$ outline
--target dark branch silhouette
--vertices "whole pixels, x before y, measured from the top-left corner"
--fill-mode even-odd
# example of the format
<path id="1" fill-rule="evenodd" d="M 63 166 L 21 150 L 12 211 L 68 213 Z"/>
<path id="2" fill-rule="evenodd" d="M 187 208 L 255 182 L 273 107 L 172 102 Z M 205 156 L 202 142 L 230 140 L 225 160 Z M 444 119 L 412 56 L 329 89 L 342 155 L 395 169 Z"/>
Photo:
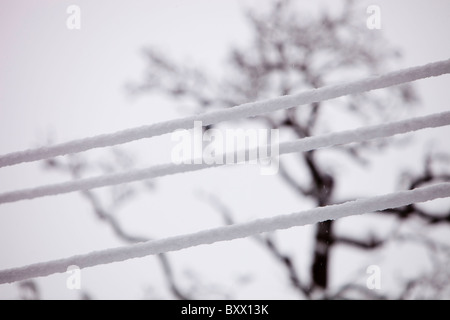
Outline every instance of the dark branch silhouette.
<path id="1" fill-rule="evenodd" d="M 298 291 L 303 297 L 310 298 L 311 291 L 309 286 L 308 286 L 301 280 L 293 261 L 292 257 L 282 252 L 271 235 L 267 234 L 265 235 L 259 235 L 251 237 L 269 251 L 270 254 L 283 266 L 287 273 L 292 287 Z M 203 193 L 203 197 L 207 203 L 216 209 L 221 215 L 226 225 L 231 225 L 236 223 L 233 218 L 231 211 L 218 197 L 212 194 Z"/>
<path id="2" fill-rule="evenodd" d="M 108 224 L 118 238 L 126 243 L 130 244 L 149 241 L 151 238 L 131 234 L 127 232 L 114 216 L 105 209 L 96 195 L 94 191 L 86 190 L 81 192 L 82 196 L 86 199 L 91 206 L 96 217 L 105 223 Z M 169 289 L 175 298 L 183 300 L 190 299 L 188 295 L 180 289 L 175 279 L 171 265 L 171 264 L 166 254 L 160 254 L 156 256 L 158 259 L 165 276 Z M 81 162 L 80 160 L 74 160 L 74 158 L 69 157 L 68 163 L 64 163 L 53 159 L 46 162 L 47 166 L 70 174 L 73 179 L 81 179 L 81 171 L 86 164 Z M 119 200 L 117 198 L 114 205 L 117 205 Z"/>

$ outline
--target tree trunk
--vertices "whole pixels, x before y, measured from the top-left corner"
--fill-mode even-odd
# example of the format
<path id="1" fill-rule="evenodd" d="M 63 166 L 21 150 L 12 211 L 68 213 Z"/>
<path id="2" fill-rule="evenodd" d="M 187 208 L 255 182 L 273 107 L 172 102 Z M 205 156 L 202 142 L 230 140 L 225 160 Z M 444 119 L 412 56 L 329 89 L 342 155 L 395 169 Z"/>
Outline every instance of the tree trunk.
<path id="1" fill-rule="evenodd" d="M 315 288 L 326 289 L 328 284 L 328 270 L 329 260 L 333 237 L 332 232 L 333 221 L 328 220 L 317 224 L 315 238 L 314 259 L 311 267 L 312 281 L 312 287 Z M 331 197 L 334 186 L 334 179 L 329 175 L 319 168 L 314 156 L 314 152 L 311 151 L 304 154 L 304 158 L 311 174 L 314 185 L 315 192 L 314 193 L 319 207 L 328 205 Z"/>
<path id="2" fill-rule="evenodd" d="M 333 222 L 332 220 L 330 220 L 319 223 L 316 228 L 314 256 L 311 273 L 314 286 L 322 289 L 326 289 L 328 284 L 328 271 L 329 257 L 331 249 L 332 230 Z"/>

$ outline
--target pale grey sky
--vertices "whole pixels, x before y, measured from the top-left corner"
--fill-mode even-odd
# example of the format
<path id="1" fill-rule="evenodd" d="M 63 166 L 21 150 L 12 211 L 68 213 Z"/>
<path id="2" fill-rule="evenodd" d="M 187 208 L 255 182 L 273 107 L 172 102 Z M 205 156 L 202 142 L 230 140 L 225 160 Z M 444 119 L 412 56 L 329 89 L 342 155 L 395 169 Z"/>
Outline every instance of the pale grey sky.
<path id="1" fill-rule="evenodd" d="M 230 45 L 244 44 L 249 35 L 241 9 L 267 1 L 183 1 L 179 0 L 157 1 L 75 1 L 81 8 L 81 30 L 71 31 L 66 28 L 66 9 L 73 1 L 41 0 L 1 0 L 0 9 L 0 154 L 24 149 L 43 144 L 49 135 L 59 142 L 156 122 L 182 116 L 181 107 L 159 97 L 151 96 L 130 100 L 123 89 L 127 81 L 139 79 L 146 65 L 139 50 L 146 45 L 159 46 L 179 61 L 200 65 L 219 74 Z M 200 172 L 187 176 L 174 176 L 158 180 L 158 191 L 128 206 L 120 218 L 128 229 L 155 237 L 181 234 L 221 224 L 220 217 L 194 195 L 195 190 L 205 189 L 218 195 L 238 214 L 238 221 L 302 210 L 310 205 L 297 199 L 276 177 L 259 176 L 257 168 L 239 168 Z M 19 266 L 120 245 L 108 228 L 94 218 L 88 206 L 76 193 L 0 206 L 0 269 Z M 225 243 L 191 249 L 174 254 L 175 267 L 180 279 L 186 279 L 185 273 L 194 270 L 204 283 L 218 283 L 236 297 L 273 298 L 293 297 L 277 265 L 250 240 L 238 240 L 233 243 Z M 380 5 L 382 15 L 382 31 L 383 35 L 405 54 L 398 68 L 418 65 L 450 58 L 450 45 L 448 41 L 450 2 L 443 0 L 422 1 L 401 0 L 391 1 L 363 1 L 362 8 L 370 4 Z M 161 272 L 153 257 L 83 270 L 83 287 L 96 298 L 141 298 L 146 287 L 161 288 Z M 448 150 L 449 127 L 418 133 L 413 147 L 402 150 L 402 158 L 409 160 L 392 163 L 396 150 L 388 151 L 392 155 L 380 159 L 372 174 L 348 170 L 348 185 L 342 189 L 343 193 L 357 190 L 359 195 L 368 196 L 392 191 L 399 168 L 419 168 L 421 159 L 417 156 L 430 141 Z M 67 176 L 42 171 L 39 164 L 23 164 L 13 167 L 0 169 L 0 192 L 66 180 Z M 449 109 L 449 75 L 416 83 L 424 106 L 415 111 L 415 115 L 428 114 Z M 170 161 L 169 135 L 155 139 L 130 144 L 124 147 L 139 156 L 139 166 Z M 78 293 L 65 289 L 66 274 L 38 279 L 44 298 L 76 298 Z M 310 244 L 311 228 L 305 227 L 302 231 L 288 230 L 279 235 L 280 239 L 292 239 L 306 251 Z M 335 1 L 299 1 L 301 11 L 316 10 L 329 5 L 335 5 Z M 254 276 L 253 286 L 244 286 L 234 293 L 232 285 L 238 276 Z M 0 285 L 0 298 L 17 298 L 17 285 Z M 255 268 L 253 255 L 245 253 L 251 250 L 264 263 Z M 308 260 L 299 264 L 304 275 L 308 267 Z M 301 250 L 298 245 L 286 246 L 286 251 Z M 366 13 L 361 11 L 361 23 L 365 23 Z M 185 215 L 174 214 L 185 207 Z M 232 187 L 239 176 L 239 188 Z M 274 196 L 274 188 L 281 191 Z M 193 284 L 184 280 L 186 287 Z"/>

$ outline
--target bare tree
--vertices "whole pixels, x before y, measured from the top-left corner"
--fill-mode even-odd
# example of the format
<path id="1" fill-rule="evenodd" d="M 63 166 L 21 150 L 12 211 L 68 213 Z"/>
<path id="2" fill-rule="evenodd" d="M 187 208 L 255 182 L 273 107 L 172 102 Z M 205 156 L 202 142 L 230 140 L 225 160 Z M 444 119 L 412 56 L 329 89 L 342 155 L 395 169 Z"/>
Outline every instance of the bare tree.
<path id="1" fill-rule="evenodd" d="M 201 111 L 231 107 L 243 103 L 319 87 L 348 78 L 383 72 L 395 64 L 400 55 L 381 38 L 379 33 L 368 30 L 361 22 L 360 16 L 365 11 L 359 11 L 353 1 L 345 1 L 339 13 L 322 12 L 319 16 L 306 17 L 297 13 L 294 4 L 287 0 L 275 2 L 268 12 L 247 11 L 246 16 L 253 31 L 253 37 L 249 46 L 231 49 L 227 76 L 222 79 L 211 78 L 205 71 L 176 63 L 154 48 L 144 49 L 147 68 L 142 80 L 128 87 L 133 94 L 146 94 L 150 92 L 162 92 L 171 98 L 191 102 Z M 330 255 L 333 249 L 340 245 L 355 247 L 365 251 L 379 249 L 391 241 L 416 241 L 450 261 L 449 251 L 430 239 L 422 237 L 406 237 L 394 232 L 385 238 L 368 237 L 364 240 L 335 233 L 333 221 L 326 221 L 316 225 L 314 249 L 309 282 L 300 276 L 293 257 L 283 253 L 271 235 L 253 237 L 285 270 L 292 286 L 304 298 L 411 298 L 420 286 L 442 287 L 442 279 L 450 283 L 448 275 L 439 278 L 428 275 L 407 282 L 400 296 L 383 296 L 352 283 L 346 284 L 336 290 L 329 287 Z M 362 124 L 394 118 L 400 110 L 404 110 L 418 100 L 412 87 L 407 84 L 368 94 L 353 95 L 336 100 L 316 103 L 250 119 L 272 128 L 281 130 L 297 138 L 303 138 L 335 129 L 335 124 L 329 118 L 330 107 L 345 110 L 343 117 Z M 321 149 L 300 154 L 294 163 L 279 161 L 279 176 L 299 197 L 311 199 L 318 207 L 345 201 L 334 197 L 338 179 L 320 160 Z M 112 212 L 121 202 L 131 198 L 133 191 L 125 188 L 113 190 L 115 201 L 107 208 L 100 202 L 93 191 L 84 191 L 83 196 L 90 204 L 97 217 L 109 225 L 118 237 L 128 243 L 144 241 L 148 238 L 128 234 L 115 218 Z M 418 205 L 409 206 L 384 211 L 386 215 L 397 217 L 399 224 L 413 217 L 418 217 L 428 224 L 449 224 L 450 213 L 437 215 Z M 450 181 L 450 175 L 444 170 L 437 170 L 433 165 L 435 156 L 426 158 L 423 172 L 404 174 L 403 179 L 405 187 L 411 189 L 440 180 Z M 370 152 L 389 146 L 384 140 L 337 148 L 336 152 L 343 153 L 356 167 L 370 162 Z M 179 286 L 172 271 L 171 265 L 166 255 L 158 255 L 161 265 L 174 298 L 196 298 L 192 294 Z M 69 159 L 68 164 L 52 160 L 47 162 L 48 168 L 63 170 L 75 178 L 79 178 L 86 163 L 81 160 Z M 211 193 L 203 198 L 222 215 L 225 224 L 234 223 L 232 209 Z M 294 173 L 298 167 L 305 173 L 300 180 Z M 430 296 L 439 296 L 444 290 L 434 290 Z M 435 259 L 436 270 L 442 269 L 442 263 Z"/>
<path id="2" fill-rule="evenodd" d="M 202 112 L 209 109 L 230 107 L 247 102 L 323 86 L 346 77 L 380 73 L 394 64 L 401 55 L 383 40 L 379 33 L 370 31 L 361 22 L 362 11 L 351 1 L 345 1 L 341 11 L 334 15 L 325 11 L 316 17 L 308 18 L 297 13 L 292 1 L 277 1 L 268 12 L 258 13 L 254 10 L 247 11 L 247 17 L 254 34 L 250 46 L 231 50 L 227 76 L 223 79 L 213 79 L 204 71 L 184 65 L 178 65 L 154 48 L 144 49 L 147 66 L 145 75 L 141 82 L 130 86 L 133 93 L 137 94 L 157 91 L 166 93 L 171 98 L 194 102 Z M 414 91 L 410 85 L 402 85 L 374 93 L 354 95 L 335 101 L 314 103 L 306 107 L 288 109 L 284 112 L 256 117 L 253 121 L 264 122 L 268 127 L 288 131 L 300 139 L 332 129 L 332 125 L 327 116 L 330 105 L 347 110 L 346 115 L 363 124 L 393 118 L 401 111 L 418 101 Z M 284 264 L 294 287 L 310 298 L 313 292 L 327 292 L 329 282 L 328 277 L 331 250 L 338 245 L 345 245 L 367 250 L 379 248 L 389 239 L 368 238 L 364 240 L 335 235 L 333 221 L 325 221 L 317 225 L 315 236 L 315 247 L 311 273 L 311 284 L 302 283 L 290 258 L 280 253 L 269 237 L 257 237 L 277 259 Z M 280 177 L 302 197 L 313 199 L 317 206 L 324 206 L 342 201 L 335 198 L 336 179 L 319 160 L 320 151 L 308 151 L 299 156 L 297 163 L 291 165 L 280 161 Z M 365 155 L 369 151 L 387 146 L 386 142 L 367 142 L 356 146 L 337 148 L 338 152 L 344 152 L 355 165 L 362 165 L 370 161 Z M 448 223 L 450 215 L 437 217 L 415 205 L 385 211 L 404 219 L 417 215 L 430 223 Z M 424 173 L 411 176 L 407 187 L 411 189 L 440 180 L 449 181 L 449 174 L 437 174 L 430 169 L 428 158 Z M 300 182 L 291 171 L 292 165 L 300 166 L 308 175 Z M 224 205 L 218 205 L 218 201 L 209 199 L 224 214 Z M 348 287 L 335 297 L 342 297 Z M 231 223 L 230 215 L 226 215 L 226 222 Z"/>

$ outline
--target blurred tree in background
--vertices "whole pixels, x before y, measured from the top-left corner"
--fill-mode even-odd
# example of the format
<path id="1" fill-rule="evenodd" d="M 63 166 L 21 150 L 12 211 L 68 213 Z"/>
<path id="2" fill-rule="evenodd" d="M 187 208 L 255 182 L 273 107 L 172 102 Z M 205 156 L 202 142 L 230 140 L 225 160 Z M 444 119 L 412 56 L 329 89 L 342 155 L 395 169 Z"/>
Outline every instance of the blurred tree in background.
<path id="1" fill-rule="evenodd" d="M 217 79 L 209 76 L 206 71 L 176 63 L 156 48 L 148 48 L 144 50 L 147 67 L 143 78 L 130 86 L 131 94 L 165 93 L 169 98 L 191 103 L 197 107 L 196 112 L 207 112 L 215 109 L 231 107 L 244 103 L 293 93 L 396 69 L 400 53 L 381 38 L 381 33 L 366 28 L 364 11 L 352 1 L 344 1 L 339 13 L 324 11 L 317 15 L 301 14 L 294 1 L 277 1 L 267 10 L 249 10 L 246 14 L 253 35 L 247 46 L 231 49 L 225 78 Z M 317 224 L 314 236 L 314 249 L 309 275 L 300 274 L 292 256 L 286 254 L 279 248 L 271 235 L 254 237 L 283 268 L 293 288 L 304 298 L 430 298 L 449 297 L 450 274 L 445 266 L 450 260 L 450 247 L 431 238 L 430 226 L 450 227 L 450 212 L 434 212 L 424 205 L 413 205 L 386 211 L 382 216 L 395 217 L 395 230 L 382 237 L 369 230 L 365 239 L 336 233 L 335 222 L 327 221 Z M 411 85 L 402 85 L 365 94 L 360 94 L 285 110 L 244 120 L 278 130 L 291 139 L 308 137 L 345 128 L 377 123 L 396 118 L 419 101 Z M 396 292 L 381 294 L 362 285 L 351 283 L 335 288 L 330 287 L 331 254 L 339 246 L 350 246 L 366 252 L 370 250 L 383 250 L 390 242 L 415 242 L 430 252 L 431 272 L 405 281 L 404 286 Z M 311 200 L 316 206 L 324 206 L 350 200 L 337 198 L 336 189 L 341 185 L 329 157 L 322 157 L 323 150 L 315 150 L 296 155 L 288 161 L 280 159 L 278 176 L 300 197 Z M 82 192 L 98 218 L 109 224 L 119 238 L 130 243 L 148 240 L 128 234 L 114 217 L 113 212 L 122 201 L 131 201 L 134 190 L 130 188 L 115 189 L 114 204 L 102 206 L 93 191 Z M 422 172 L 406 173 L 400 176 L 403 188 L 411 189 L 439 181 L 450 181 L 450 174 L 444 169 L 448 167 L 448 157 L 441 154 L 423 155 L 424 167 Z M 371 155 L 390 146 L 385 140 L 335 148 L 334 152 L 342 154 L 354 167 L 367 166 L 371 163 Z M 171 265 L 166 255 L 158 255 L 173 298 L 196 298 L 195 294 L 181 287 L 174 278 Z M 79 158 L 69 158 L 68 162 L 53 159 L 47 162 L 50 168 L 64 170 L 77 179 L 88 165 Z M 234 223 L 230 208 L 212 194 L 205 199 L 222 214 L 225 223 Z M 413 219 L 418 220 L 426 232 L 412 235 L 401 233 L 401 225 Z M 129 160 L 126 155 L 116 154 L 115 166 L 126 167 Z"/>

